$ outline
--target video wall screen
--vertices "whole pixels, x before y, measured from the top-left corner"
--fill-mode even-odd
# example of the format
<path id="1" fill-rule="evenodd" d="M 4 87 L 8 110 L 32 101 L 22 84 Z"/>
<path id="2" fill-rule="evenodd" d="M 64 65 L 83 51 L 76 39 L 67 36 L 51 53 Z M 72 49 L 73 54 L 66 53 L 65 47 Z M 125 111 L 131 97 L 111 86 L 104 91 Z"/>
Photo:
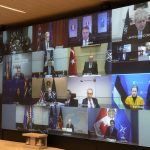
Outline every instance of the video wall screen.
<path id="1" fill-rule="evenodd" d="M 150 43 L 149 39 L 150 33 L 150 1 L 145 3 L 137 4 L 120 8 L 85 15 L 72 18 L 39 24 L 31 26 L 8 30 L 0 33 L 0 93 L 2 93 L 2 129 L 27 131 L 32 132 L 41 132 L 49 134 L 54 134 L 66 136 L 73 136 L 81 138 L 89 138 L 94 140 L 132 144 L 150 147 L 148 139 L 150 138 L 148 131 L 149 120 L 142 120 L 149 117 L 150 101 L 150 66 Z"/>

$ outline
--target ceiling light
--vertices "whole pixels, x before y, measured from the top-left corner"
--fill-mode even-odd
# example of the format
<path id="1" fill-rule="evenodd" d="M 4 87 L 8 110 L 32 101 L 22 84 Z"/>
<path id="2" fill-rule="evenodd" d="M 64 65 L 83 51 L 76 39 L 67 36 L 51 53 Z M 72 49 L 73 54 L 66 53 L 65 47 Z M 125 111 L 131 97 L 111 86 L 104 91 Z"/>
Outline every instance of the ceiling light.
<path id="1" fill-rule="evenodd" d="M 22 13 L 26 13 L 27 12 L 23 11 L 13 8 L 7 6 L 1 5 L 0 6 L 0 7 L 14 11 Z"/>

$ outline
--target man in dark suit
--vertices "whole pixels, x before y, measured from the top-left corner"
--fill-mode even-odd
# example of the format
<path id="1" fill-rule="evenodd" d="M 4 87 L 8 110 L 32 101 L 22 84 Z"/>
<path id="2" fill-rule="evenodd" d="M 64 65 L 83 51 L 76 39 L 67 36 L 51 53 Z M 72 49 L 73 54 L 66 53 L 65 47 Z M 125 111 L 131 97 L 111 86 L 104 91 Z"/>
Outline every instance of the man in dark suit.
<path id="1" fill-rule="evenodd" d="M 117 132 L 118 132 L 116 128 L 115 127 L 115 121 L 114 120 L 110 120 L 110 126 L 108 126 L 105 134 L 104 136 L 105 140 L 106 138 L 113 139 L 117 140 L 118 139 L 117 136 Z"/>
<path id="2" fill-rule="evenodd" d="M 97 62 L 95 61 L 93 61 L 93 56 L 89 56 L 89 61 L 87 62 L 85 62 L 84 67 L 83 74 L 98 74 Z"/>
<path id="3" fill-rule="evenodd" d="M 136 23 L 128 27 L 127 35 L 126 40 L 129 41 L 137 42 L 141 41 L 145 41 L 149 39 L 150 37 L 150 23 L 146 21 L 148 20 L 148 14 L 146 10 L 142 8 L 138 8 L 135 12 L 134 17 L 134 23 Z"/>
<path id="4" fill-rule="evenodd" d="M 99 105 L 97 99 L 92 97 L 93 95 L 93 91 L 90 87 L 87 91 L 87 98 L 83 99 L 82 104 L 83 107 L 94 108 L 99 108 Z"/>
<path id="5" fill-rule="evenodd" d="M 87 46 L 95 43 L 94 37 L 93 39 L 92 36 L 90 33 L 89 27 L 88 26 L 84 26 L 82 29 L 82 38 L 80 40 L 80 45 L 85 46 Z"/>
<path id="6" fill-rule="evenodd" d="M 74 99 L 73 95 L 70 90 L 67 90 L 67 98 L 65 102 L 65 106 L 70 107 L 78 107 L 78 100 Z"/>
<path id="7" fill-rule="evenodd" d="M 73 133 L 74 131 L 74 126 L 71 122 L 71 119 L 68 119 L 68 123 L 66 124 L 66 128 L 71 128 Z"/>
<path id="8" fill-rule="evenodd" d="M 44 66 L 44 74 L 46 75 L 50 75 L 54 76 L 55 75 L 54 66 L 52 65 L 52 61 L 48 60 L 47 64 L 48 65 Z"/>
<path id="9" fill-rule="evenodd" d="M 24 79 L 24 75 L 21 71 L 21 66 L 20 65 L 16 65 L 15 68 L 16 68 L 16 72 L 13 77 L 13 79 L 25 80 Z"/>
<path id="10" fill-rule="evenodd" d="M 52 43 L 50 41 L 50 32 L 46 31 L 48 32 L 45 32 L 45 35 L 42 41 L 41 42 L 40 49 L 43 50 L 44 50 L 44 65 L 46 61 L 49 60 L 53 61 L 53 54 L 54 48 L 52 47 Z"/>

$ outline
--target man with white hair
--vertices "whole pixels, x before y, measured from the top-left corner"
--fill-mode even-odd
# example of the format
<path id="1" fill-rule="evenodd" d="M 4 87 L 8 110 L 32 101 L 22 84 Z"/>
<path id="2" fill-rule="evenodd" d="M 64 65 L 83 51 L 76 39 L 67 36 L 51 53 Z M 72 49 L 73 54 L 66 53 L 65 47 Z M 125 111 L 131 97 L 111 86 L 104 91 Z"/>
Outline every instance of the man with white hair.
<path id="1" fill-rule="evenodd" d="M 147 37 L 147 39 L 150 38 L 150 23 L 148 21 L 148 12 L 143 8 L 139 8 L 135 11 L 134 16 L 134 24 L 130 26 L 129 27 L 127 33 L 127 40 L 135 40 L 133 41 L 138 40 L 138 41 L 141 40 L 145 40 Z"/>

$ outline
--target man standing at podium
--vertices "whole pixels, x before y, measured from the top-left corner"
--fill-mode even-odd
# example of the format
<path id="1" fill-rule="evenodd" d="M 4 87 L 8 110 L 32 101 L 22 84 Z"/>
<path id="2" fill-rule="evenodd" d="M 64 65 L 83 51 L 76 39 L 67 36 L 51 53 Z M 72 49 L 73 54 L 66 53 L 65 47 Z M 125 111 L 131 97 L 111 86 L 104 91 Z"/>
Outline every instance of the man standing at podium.
<path id="1" fill-rule="evenodd" d="M 68 123 L 66 124 L 66 128 L 68 128 L 72 129 L 72 132 L 74 132 L 74 126 L 71 122 L 71 119 L 68 119 Z"/>

